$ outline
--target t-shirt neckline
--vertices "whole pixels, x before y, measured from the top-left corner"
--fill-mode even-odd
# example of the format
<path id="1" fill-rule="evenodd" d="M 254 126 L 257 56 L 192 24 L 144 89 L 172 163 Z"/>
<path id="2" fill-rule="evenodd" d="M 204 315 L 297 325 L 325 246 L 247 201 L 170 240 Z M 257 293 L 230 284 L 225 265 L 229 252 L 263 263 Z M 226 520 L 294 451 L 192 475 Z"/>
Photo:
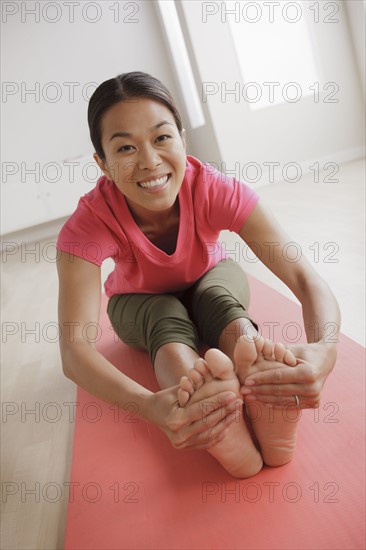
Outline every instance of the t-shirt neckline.
<path id="1" fill-rule="evenodd" d="M 170 255 L 151 242 L 141 230 L 131 213 L 124 195 L 114 183 L 116 203 L 120 206 L 121 214 L 124 221 L 123 226 L 126 233 L 131 244 L 135 244 L 147 254 L 160 260 L 167 262 L 178 261 L 183 246 L 186 239 L 186 235 L 188 230 L 191 216 L 191 203 L 186 184 L 186 176 L 184 176 L 182 184 L 177 196 L 179 203 L 179 226 L 175 251 Z"/>

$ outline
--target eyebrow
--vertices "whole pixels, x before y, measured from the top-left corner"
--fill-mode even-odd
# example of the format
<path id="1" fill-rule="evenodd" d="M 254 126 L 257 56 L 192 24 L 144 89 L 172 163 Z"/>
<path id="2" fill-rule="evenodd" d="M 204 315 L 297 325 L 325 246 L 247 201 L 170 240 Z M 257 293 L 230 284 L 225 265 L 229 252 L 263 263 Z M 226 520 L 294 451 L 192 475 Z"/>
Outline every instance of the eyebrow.
<path id="1" fill-rule="evenodd" d="M 132 133 L 127 132 L 123 132 L 119 131 L 120 132 L 115 132 L 111 137 L 109 141 L 112 141 L 114 138 L 119 137 L 132 137 Z M 149 129 L 150 132 L 152 132 L 164 125 L 167 124 L 174 126 L 173 124 L 167 121 L 162 121 L 150 128 Z"/>

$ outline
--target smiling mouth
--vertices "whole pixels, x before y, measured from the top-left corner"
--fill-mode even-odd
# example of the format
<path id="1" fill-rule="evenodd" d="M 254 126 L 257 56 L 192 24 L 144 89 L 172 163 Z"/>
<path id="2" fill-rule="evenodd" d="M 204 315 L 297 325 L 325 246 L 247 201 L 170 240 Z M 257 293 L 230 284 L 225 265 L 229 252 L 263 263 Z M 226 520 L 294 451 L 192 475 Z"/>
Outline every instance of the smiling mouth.
<path id="1" fill-rule="evenodd" d="M 158 187 L 165 185 L 172 175 L 169 172 L 169 174 L 157 179 L 145 182 L 138 182 L 138 186 L 144 189 L 150 189 Z"/>

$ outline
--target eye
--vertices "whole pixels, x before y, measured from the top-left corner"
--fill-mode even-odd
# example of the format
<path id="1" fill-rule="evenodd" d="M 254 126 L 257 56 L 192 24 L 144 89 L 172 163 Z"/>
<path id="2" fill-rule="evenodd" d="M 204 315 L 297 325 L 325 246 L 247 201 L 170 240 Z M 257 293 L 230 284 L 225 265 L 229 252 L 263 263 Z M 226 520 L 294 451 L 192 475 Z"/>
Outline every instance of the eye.
<path id="1" fill-rule="evenodd" d="M 169 135 L 162 135 L 158 137 L 157 140 L 162 141 L 166 141 L 166 140 L 171 138 L 171 136 Z"/>
<path id="2" fill-rule="evenodd" d="M 116 151 L 119 152 L 123 152 L 131 150 L 134 147 L 130 145 L 125 145 L 121 147 Z"/>

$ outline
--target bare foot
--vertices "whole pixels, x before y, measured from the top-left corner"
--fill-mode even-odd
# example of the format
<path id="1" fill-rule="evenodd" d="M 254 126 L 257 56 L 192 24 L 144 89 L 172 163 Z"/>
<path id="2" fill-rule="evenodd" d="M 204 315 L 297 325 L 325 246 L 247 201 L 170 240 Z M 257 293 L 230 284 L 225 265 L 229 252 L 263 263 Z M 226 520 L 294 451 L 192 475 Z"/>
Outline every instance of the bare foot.
<path id="1" fill-rule="evenodd" d="M 300 416 L 299 411 L 287 405 L 280 409 L 271 408 L 258 401 L 251 401 L 246 395 L 246 411 L 259 445 L 264 462 L 270 466 L 278 466 L 288 463 L 293 457 L 295 451 L 297 427 Z M 237 342 L 234 352 L 234 358 L 237 375 L 242 385 L 250 374 L 270 368 L 277 368 L 283 366 L 296 366 L 297 362 L 295 356 L 280 343 L 273 344 L 268 340 L 258 336 L 252 340 L 246 336 L 242 336 Z M 253 362 L 253 355 L 257 356 Z"/>
<path id="2" fill-rule="evenodd" d="M 178 394 L 179 405 L 184 406 L 189 402 L 195 403 L 223 391 L 233 391 L 238 397 L 242 397 L 239 392 L 240 384 L 231 361 L 227 356 L 217 349 L 209 349 L 205 355 L 205 359 L 198 359 L 187 376 L 182 377 Z M 240 478 L 245 478 L 255 475 L 261 470 L 263 462 L 260 454 L 254 445 L 243 416 L 242 407 L 237 412 L 237 417 L 227 429 L 227 434 L 222 440 L 208 450 L 231 475 Z"/>

